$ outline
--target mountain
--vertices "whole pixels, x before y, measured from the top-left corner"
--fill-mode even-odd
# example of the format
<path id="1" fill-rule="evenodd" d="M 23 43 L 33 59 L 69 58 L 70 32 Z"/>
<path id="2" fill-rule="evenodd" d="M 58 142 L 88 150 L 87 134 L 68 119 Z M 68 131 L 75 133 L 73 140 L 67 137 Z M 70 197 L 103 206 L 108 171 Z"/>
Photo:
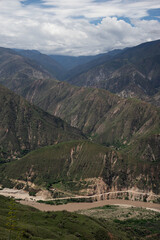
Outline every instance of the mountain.
<path id="1" fill-rule="evenodd" d="M 41 80 L 36 82 L 36 81 L 22 92 L 23 96 L 29 101 L 40 107 L 44 110 L 65 120 L 72 126 L 77 127 L 94 140 L 107 145 L 115 144 L 119 140 L 123 146 L 123 143 L 128 144 L 132 141 L 143 136 L 149 135 L 154 132 L 159 134 L 160 124 L 160 113 L 158 109 L 149 104 L 139 100 L 133 99 L 122 99 L 115 95 L 110 93 L 106 90 L 102 89 L 86 88 L 73 86 L 68 83 L 50 80 L 46 81 Z"/>
<path id="2" fill-rule="evenodd" d="M 2 76 L 0 76 L 1 82 L 4 85 L 20 94 L 22 90 L 38 79 L 46 79 L 53 78 L 54 75 L 61 80 L 65 80 L 74 85 L 82 86 L 86 86 L 106 89 L 123 97 L 135 97 L 159 106 L 158 96 L 159 88 L 159 75 L 160 53 L 159 46 L 160 42 L 158 39 L 157 41 L 144 43 L 138 46 L 121 50 L 114 50 L 107 53 L 89 57 L 84 57 L 84 61 L 90 61 L 84 64 L 78 63 L 78 66 L 68 71 L 65 70 L 49 56 L 42 54 L 37 51 L 23 50 L 16 50 L 18 53 L 8 49 L 1 48 L 1 62 Z M 60 59 L 57 55 L 58 59 L 64 60 L 64 64 L 71 59 L 76 61 L 76 57 L 61 56 Z M 83 60 L 83 57 L 79 58 Z M 25 56 L 20 56 L 20 54 Z"/>
<path id="3" fill-rule="evenodd" d="M 80 56 L 76 57 L 72 56 L 58 55 L 49 55 L 49 56 L 64 67 L 67 71 L 72 69 L 78 66 L 89 62 L 97 57 L 98 56 Z"/>
<path id="4" fill-rule="evenodd" d="M 95 55 L 91 56 L 77 56 L 79 57 L 60 55 L 49 55 L 43 54 L 36 50 L 32 50 L 12 49 L 19 55 L 34 61 L 46 70 L 55 78 L 59 80 L 65 80 L 69 78 L 71 76 L 79 74 L 83 71 L 83 72 L 101 63 L 101 64 L 110 58 L 122 51 L 123 50 L 114 50 L 104 54 Z"/>
<path id="5" fill-rule="evenodd" d="M 160 157 L 160 114 L 159 109 L 145 102 L 135 99 L 124 99 L 103 89 L 72 86 L 70 84 L 47 78 L 48 75 L 40 77 L 31 78 L 35 70 L 32 66 L 31 76 L 27 75 L 29 80 L 27 84 L 20 81 L 10 72 L 10 78 L 7 74 L 6 83 L 10 83 L 9 78 L 14 80 L 10 82 L 20 84 L 13 90 L 17 91 L 29 101 L 42 108 L 44 111 L 31 105 L 21 98 L 2 87 L 1 102 L 2 106 L 1 117 L 1 146 L 1 157 L 7 159 L 10 153 L 12 158 L 22 156 L 23 152 L 30 151 L 40 147 L 54 144 L 62 141 L 80 139 L 86 138 L 81 134 L 80 130 L 87 135 L 91 142 L 82 141 L 59 144 L 52 146 L 36 150 L 23 158 L 10 163 L 1 165 L 1 182 L 9 184 L 16 185 L 18 180 L 25 181 L 25 177 L 41 187 L 53 186 L 57 182 L 73 192 L 75 189 L 87 191 L 87 194 L 98 191 L 97 183 L 99 178 L 102 185 L 102 191 L 114 190 L 140 189 L 158 194 L 160 191 L 159 181 Z M 115 66 L 119 66 L 126 61 L 124 56 L 129 49 L 118 53 L 109 61 L 105 64 L 114 64 L 109 66 L 114 70 Z M 3 64 L 6 58 L 10 63 L 12 58 L 21 58 L 21 62 L 26 68 L 31 60 L 27 60 L 23 57 L 7 53 L 4 49 Z M 137 50 L 137 56 L 140 58 L 141 53 L 146 50 L 146 45 Z M 133 51 L 130 57 L 136 67 L 136 61 L 133 56 L 136 51 Z M 152 89 L 145 85 L 147 94 L 151 94 Z M 50 115 L 51 114 L 60 117 L 69 123 L 65 123 L 60 119 Z M 153 80 L 156 84 L 156 78 L 157 74 L 153 74 Z M 135 89 L 142 89 L 138 85 L 134 84 Z M 84 186 L 78 185 L 81 178 Z M 21 71 L 21 64 L 20 71 L 17 67 L 17 76 Z M 68 124 L 80 129 L 71 128 Z M 148 58 L 148 53 L 145 54 L 146 58 Z M 45 70 L 43 74 L 48 74 Z M 91 189 L 87 186 L 92 185 Z M 131 70 L 127 68 L 126 72 Z"/>
<path id="6" fill-rule="evenodd" d="M 96 63 L 98 64 L 90 69 L 79 74 L 71 76 L 67 81 L 75 85 L 82 86 L 91 86 L 106 89 L 114 93 L 116 93 L 124 97 L 137 97 L 145 99 L 157 93 L 160 87 L 160 80 L 159 82 L 160 74 L 160 40 L 151 42 L 147 42 L 135 47 L 125 49 L 106 61 L 102 64 Z M 85 71 L 85 65 L 84 68 Z"/>
<path id="7" fill-rule="evenodd" d="M 10 49 L 2 48 L 0 48 L 0 84 L 4 85 L 8 88 L 19 93 L 21 89 L 22 89 L 26 87 L 35 80 L 40 79 L 52 78 L 51 77 L 51 75 L 45 70 L 40 66 L 33 61 L 19 55 L 14 51 Z"/>
<path id="8" fill-rule="evenodd" d="M 65 120 L 70 124 L 78 128 L 88 135 L 89 139 L 93 141 L 118 150 L 125 155 L 126 161 L 120 162 L 122 169 L 126 169 L 122 176 L 123 178 L 122 185 L 127 187 L 124 182 L 134 182 L 139 177 L 139 185 L 135 184 L 135 187 L 143 189 L 145 181 L 149 181 L 148 185 L 155 193 L 159 187 L 156 183 L 154 188 L 153 179 L 155 177 L 159 183 L 157 172 L 158 173 L 160 169 L 159 159 L 160 153 L 160 111 L 152 105 L 137 99 L 122 99 L 115 95 L 103 89 L 99 89 L 79 87 L 72 86 L 67 83 L 56 81 L 42 81 L 34 82 L 34 84 L 24 92 L 24 96 L 30 101 L 39 106 L 50 113 L 60 117 Z M 121 166 L 109 164 L 106 169 L 110 168 L 107 179 L 107 184 L 111 181 L 110 188 L 112 188 L 114 181 L 114 177 L 117 177 L 116 173 Z M 117 186 L 118 182 L 114 185 Z M 148 175 L 149 171 L 151 175 Z M 93 168 L 98 169 L 98 167 Z"/>
<path id="9" fill-rule="evenodd" d="M 116 55 L 122 51 L 124 50 L 115 49 L 115 50 L 110 51 L 106 53 L 93 56 L 89 56 L 90 58 L 86 57 L 82 57 L 83 62 L 81 63 L 83 64 L 78 64 L 73 68 L 69 69 L 67 73 L 64 75 L 62 80 L 67 81 L 68 81 L 73 78 L 91 69 L 92 68 L 96 67 L 98 65 L 105 63 L 105 62 L 110 60 Z M 84 60 L 87 58 L 88 58 L 89 61 Z"/>
<path id="10" fill-rule="evenodd" d="M 75 139 L 83 139 L 84 137 L 79 130 L 71 127 L 66 123 L 59 118 L 51 115 L 43 111 L 37 107 L 33 106 L 21 97 L 15 94 L 9 90 L 2 86 L 0 86 L 0 157 L 2 162 L 6 159 L 14 158 L 22 155 L 29 151 L 40 147 L 57 143 L 63 141 Z"/>
<path id="11" fill-rule="evenodd" d="M 1 48 L 0 54 L 1 56 L 1 62 L 0 69 L 2 69 L 0 78 L 2 84 L 13 90 L 16 90 L 19 94 L 21 89 L 29 85 L 35 80 L 40 79 L 47 79 L 56 77 L 60 80 L 64 80 L 74 85 L 82 86 L 86 86 L 106 89 L 123 97 L 136 97 L 159 106 L 157 94 L 158 94 L 160 86 L 159 78 L 160 74 L 159 70 L 160 60 L 160 40 L 155 41 L 144 43 L 138 46 L 121 50 L 114 50 L 107 53 L 94 56 L 83 57 L 74 57 L 54 55 L 55 56 L 48 56 L 37 51 L 23 50 L 16 50 L 17 52 L 7 49 Z M 66 68 L 71 70 L 67 71 L 57 62 L 51 58 L 54 57 L 63 65 L 68 64 Z M 72 66 L 75 64 L 76 67 Z"/>
<path id="12" fill-rule="evenodd" d="M 39 51 L 33 50 L 24 50 L 16 49 L 15 51 L 20 55 L 34 61 L 44 69 L 50 73 L 53 78 L 56 78 L 60 80 L 62 77 L 66 72 L 65 67 L 59 63 L 60 62 L 54 60 L 54 58 L 45 54 L 40 53 Z"/>
<path id="13" fill-rule="evenodd" d="M 19 160 L 17 160 L 8 164 L 3 164 L 1 167 L 1 173 L 0 182 L 3 186 L 18 187 L 34 192 L 38 192 L 44 188 L 50 189 L 51 193 L 54 196 L 59 189 L 61 193 L 66 194 L 90 195 L 96 195 L 111 191 L 122 191 L 133 190 L 133 195 L 136 190 L 148 193 L 153 191 L 156 195 L 160 193 L 159 175 L 160 165 L 160 159 L 158 160 L 151 161 L 151 159 L 137 158 L 130 158 L 124 151 L 119 152 L 113 149 L 87 141 L 73 141 L 62 143 L 52 146 L 42 148 L 34 151 L 28 154 Z M 28 189 L 26 185 L 30 186 Z"/>
<path id="14" fill-rule="evenodd" d="M 82 130 L 87 134 L 90 134 L 94 127 L 97 123 L 108 110 L 120 100 L 116 95 L 111 94 L 105 90 L 96 89 L 82 88 L 76 87 L 64 82 L 49 80 L 40 80 L 36 81 L 23 91 L 22 94 L 27 100 L 34 104 L 39 106 L 46 111 L 54 115 L 59 116 L 63 118 L 73 126 L 75 126 Z"/>
<path id="15" fill-rule="evenodd" d="M 123 50 L 116 49 L 109 52 L 102 54 L 95 55 L 91 56 L 79 56 L 73 57 L 75 56 L 56 55 L 49 55 L 49 56 L 61 65 L 68 71 L 63 77 L 65 80 L 68 76 L 72 75 L 73 77 L 73 74 L 76 75 L 82 71 L 89 69 L 94 66 L 101 63 L 101 64 L 107 60 L 110 56 L 111 58 Z"/>

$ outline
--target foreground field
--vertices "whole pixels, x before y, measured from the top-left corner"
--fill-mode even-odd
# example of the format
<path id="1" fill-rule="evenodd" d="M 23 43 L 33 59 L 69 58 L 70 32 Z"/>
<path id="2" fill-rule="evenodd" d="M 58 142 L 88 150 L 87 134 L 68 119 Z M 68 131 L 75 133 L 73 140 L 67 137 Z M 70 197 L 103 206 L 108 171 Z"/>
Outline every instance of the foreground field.
<path id="1" fill-rule="evenodd" d="M 7 198 L 0 196 L 0 239 L 2 240 L 9 239 L 9 231 L 11 230 L 11 239 L 19 239 L 23 240 L 27 239 L 40 240 L 44 239 L 65 240 L 76 240 L 80 239 L 85 240 L 130 240 L 134 239 L 149 240 L 153 239 L 158 240 L 160 236 L 159 223 L 160 225 L 160 214 L 152 211 L 139 209 L 138 208 L 134 209 L 135 212 L 129 220 L 127 216 L 121 221 L 117 216 L 117 211 L 123 211 L 124 209 L 119 210 L 119 207 L 111 206 L 107 206 L 100 209 L 93 209 L 98 213 L 96 217 L 86 216 L 87 212 L 83 214 L 75 213 L 71 213 L 66 211 L 56 212 L 42 212 L 30 207 L 21 205 Z M 108 219 L 98 212 L 102 210 L 109 216 Z M 123 216 L 127 215 L 125 211 Z M 129 211 L 133 212 L 133 210 L 129 210 Z"/>

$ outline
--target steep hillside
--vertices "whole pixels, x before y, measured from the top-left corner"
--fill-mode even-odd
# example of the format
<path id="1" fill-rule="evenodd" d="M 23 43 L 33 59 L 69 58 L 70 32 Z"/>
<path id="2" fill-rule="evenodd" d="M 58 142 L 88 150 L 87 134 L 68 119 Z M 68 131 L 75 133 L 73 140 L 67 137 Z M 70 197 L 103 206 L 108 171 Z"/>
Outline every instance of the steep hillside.
<path id="1" fill-rule="evenodd" d="M 1 166 L 1 173 L 0 182 L 5 186 L 21 186 L 21 188 L 26 187 L 28 182 L 33 183 L 40 187 L 50 188 L 50 190 L 54 192 L 57 187 L 61 185 L 65 191 L 70 191 L 71 193 L 75 193 L 88 195 L 99 194 L 109 191 L 120 191 L 130 189 L 136 190 L 138 189 L 148 193 L 152 191 L 158 195 L 160 192 L 159 177 L 158 173 L 160 169 L 160 159 L 154 159 L 154 162 L 150 159 L 135 156 L 134 158 L 123 152 L 118 152 L 113 149 L 86 141 L 73 141 L 71 142 L 61 143 L 53 146 L 45 147 L 30 153 L 19 160 Z M 159 144 L 160 139 L 158 141 Z"/>
<path id="2" fill-rule="evenodd" d="M 53 80 L 43 81 L 40 80 L 35 82 L 25 90 L 22 94 L 27 100 L 39 106 L 46 111 L 52 114 L 60 117 L 65 120 L 70 124 L 77 127 L 85 132 L 85 133 L 90 134 L 93 130 L 94 127 L 99 121 L 105 113 L 109 111 L 110 108 L 118 103 L 119 99 L 116 95 L 111 94 L 105 90 L 97 89 L 81 88 L 70 85 L 64 82 L 54 81 Z"/>
<path id="3" fill-rule="evenodd" d="M 37 107 L 33 106 L 26 101 L 22 98 L 12 92 L 4 87 L 0 86 L 0 151 L 1 161 L 9 157 L 19 156 L 28 151 L 35 149 L 39 147 L 53 144 L 61 141 L 75 139 L 79 139 L 83 138 L 79 130 L 71 127 L 66 123 L 60 119 L 49 114 L 43 111 Z"/>
<path id="4" fill-rule="evenodd" d="M 46 111 L 63 119 L 73 126 L 81 129 L 84 133 L 89 135 L 92 139 L 104 144 L 108 145 L 112 144 L 116 145 L 117 140 L 123 145 L 140 137 L 152 134 L 152 132 L 159 134 L 160 132 L 160 111 L 151 105 L 136 99 L 122 99 L 115 95 L 108 92 L 108 91 L 101 89 L 85 88 L 75 87 L 63 82 L 53 81 L 42 81 L 44 80 L 35 82 L 23 91 L 23 96 L 33 103 L 39 106 Z"/>
<path id="5" fill-rule="evenodd" d="M 83 64 L 78 65 L 71 69 L 64 75 L 63 80 L 66 81 L 70 82 L 70 79 L 73 79 L 81 74 L 82 74 L 90 70 L 91 69 L 96 67 L 100 65 L 105 63 L 107 61 L 111 61 L 112 58 L 117 55 L 124 50 L 116 49 L 109 52 L 90 57 L 90 61 L 85 62 L 85 58 L 89 58 L 87 57 L 85 57 L 83 63 Z M 82 58 L 83 60 L 83 57 Z"/>
<path id="6" fill-rule="evenodd" d="M 42 67 L 50 73 L 52 77 L 59 79 L 60 79 L 65 75 L 66 71 L 64 67 L 62 67 L 62 65 L 56 61 L 52 57 L 45 54 L 40 53 L 39 51 L 31 50 L 16 50 L 17 54 L 25 57 L 31 60 L 33 60 Z"/>
<path id="7" fill-rule="evenodd" d="M 112 108 L 102 117 L 100 121 L 96 124 L 92 133 L 93 134 L 97 135 L 96 138 L 99 142 L 104 143 L 116 143 L 116 141 L 126 144 L 126 143 L 133 142 L 137 139 L 143 137 L 148 137 L 150 134 L 155 133 L 160 134 L 160 111 L 151 105 L 136 99 L 124 99 L 119 102 L 116 106 Z"/>
<path id="8" fill-rule="evenodd" d="M 98 64 L 86 72 L 73 77 L 72 76 L 67 80 L 71 83 L 80 86 L 92 86 L 100 88 L 104 88 L 114 93 L 118 93 L 122 96 L 130 96 L 134 97 L 136 96 L 140 98 L 147 99 L 147 96 L 154 95 L 158 90 L 160 86 L 160 80 L 159 82 L 160 74 L 160 40 L 152 42 L 148 42 L 135 47 L 126 49 L 115 55 L 112 59 L 106 60 L 106 62 L 100 65 Z"/>
<path id="9" fill-rule="evenodd" d="M 14 51 L 10 49 L 2 48 L 0 48 L 0 84 L 4 85 L 10 89 L 17 92 L 19 94 L 21 90 L 26 87 L 35 80 L 40 79 L 51 78 L 51 75 L 39 65 L 37 64 L 33 61 L 29 59 L 23 57 L 19 55 Z"/>

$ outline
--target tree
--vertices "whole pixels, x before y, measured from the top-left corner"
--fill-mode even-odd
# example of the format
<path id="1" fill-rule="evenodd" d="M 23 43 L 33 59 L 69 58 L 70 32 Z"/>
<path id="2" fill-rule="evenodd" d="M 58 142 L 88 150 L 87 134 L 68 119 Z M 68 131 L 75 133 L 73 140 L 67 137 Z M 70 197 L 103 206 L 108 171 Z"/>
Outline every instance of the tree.
<path id="1" fill-rule="evenodd" d="M 9 231 L 9 235 L 8 240 L 11 240 L 11 236 L 13 231 L 15 230 L 17 222 L 16 221 L 16 209 L 15 202 L 12 197 L 11 199 L 10 197 L 9 206 L 9 210 L 7 220 L 7 224 L 6 224 Z"/>
<path id="2" fill-rule="evenodd" d="M 9 204 L 9 208 L 7 220 L 6 226 L 7 226 L 9 233 L 8 240 L 11 240 L 12 239 L 12 235 L 13 231 L 17 230 L 17 225 L 18 221 L 16 213 L 17 213 L 16 210 L 16 204 L 14 199 L 12 198 L 10 198 Z M 23 232 L 21 231 L 17 231 L 16 235 L 16 239 L 19 240 L 20 240 L 23 234 Z"/>

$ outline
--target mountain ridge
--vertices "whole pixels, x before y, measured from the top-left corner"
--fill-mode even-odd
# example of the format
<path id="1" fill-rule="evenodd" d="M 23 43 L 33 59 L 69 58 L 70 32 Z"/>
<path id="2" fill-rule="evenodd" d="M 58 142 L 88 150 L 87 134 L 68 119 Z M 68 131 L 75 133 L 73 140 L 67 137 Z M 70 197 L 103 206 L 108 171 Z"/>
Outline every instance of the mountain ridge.
<path id="1" fill-rule="evenodd" d="M 6 88 L 0 85 L 0 147 L 0 156 L 2 162 L 9 158 L 13 159 L 22 155 L 36 148 L 57 143 L 64 140 L 78 139 L 85 138 L 78 129 L 70 127 L 68 124 L 59 118 L 51 115 L 45 112 L 39 108 L 30 104 L 25 100 L 21 97 L 12 92 Z"/>
<path id="2" fill-rule="evenodd" d="M 65 120 L 71 125 L 80 129 L 86 134 L 101 142 L 107 144 L 107 142 L 111 144 L 120 138 L 122 142 L 124 141 L 129 142 L 134 135 L 136 137 L 144 134 L 149 131 L 147 124 L 151 127 L 150 131 L 151 133 L 151 129 L 158 129 L 160 113 L 158 109 L 149 104 L 139 100 L 133 99 L 122 99 L 115 95 L 103 89 L 76 87 L 68 84 L 68 83 L 50 80 L 46 81 L 41 80 L 36 82 L 27 88 L 25 90 L 22 94 L 27 100 L 37 105 L 46 111 Z M 94 135 L 100 135 L 95 137 Z"/>
<path id="3" fill-rule="evenodd" d="M 41 188 L 47 188 L 54 194 L 59 188 L 68 193 L 82 195 L 86 196 L 87 195 L 102 194 L 111 191 L 123 191 L 133 189 L 147 193 L 154 192 L 156 195 L 160 193 L 159 175 L 158 174 L 160 167 L 160 162 L 154 162 L 149 160 L 139 159 L 129 159 L 125 152 L 119 152 L 114 149 L 90 142 L 81 140 L 80 141 L 63 142 L 56 145 L 42 148 L 34 151 L 28 154 L 19 160 L 2 166 L 3 170 L 1 176 L 0 181 L 3 186 L 18 186 L 21 182 L 21 187 L 24 188 L 27 183 L 34 188 L 34 184 Z"/>
<path id="4" fill-rule="evenodd" d="M 46 79 L 51 78 L 51 75 L 45 70 L 40 66 L 33 61 L 30 60 L 19 55 L 14 51 L 10 49 L 2 48 L 0 48 L 0 83 L 10 89 L 19 93 L 21 89 L 26 87 L 35 80 L 38 79 Z"/>
<path id="5" fill-rule="evenodd" d="M 160 86 L 159 79 L 160 74 L 158 68 L 159 70 L 160 58 L 160 40 L 144 43 L 134 47 L 125 49 L 105 62 L 101 65 L 97 65 L 85 72 L 76 76 L 71 76 L 67 81 L 74 85 L 83 86 L 90 86 L 106 89 L 114 93 L 116 93 L 122 96 L 131 97 L 137 97 L 141 99 L 147 100 L 148 96 L 156 94 Z"/>
<path id="6" fill-rule="evenodd" d="M 44 54 L 40 53 L 39 51 L 33 50 L 25 50 L 15 49 L 16 53 L 24 57 L 34 61 L 38 64 L 42 66 L 45 70 L 49 72 L 50 75 L 54 78 L 58 79 L 62 79 L 62 76 L 65 75 L 66 71 L 64 67 L 58 62 L 51 57 L 51 56 Z"/>

